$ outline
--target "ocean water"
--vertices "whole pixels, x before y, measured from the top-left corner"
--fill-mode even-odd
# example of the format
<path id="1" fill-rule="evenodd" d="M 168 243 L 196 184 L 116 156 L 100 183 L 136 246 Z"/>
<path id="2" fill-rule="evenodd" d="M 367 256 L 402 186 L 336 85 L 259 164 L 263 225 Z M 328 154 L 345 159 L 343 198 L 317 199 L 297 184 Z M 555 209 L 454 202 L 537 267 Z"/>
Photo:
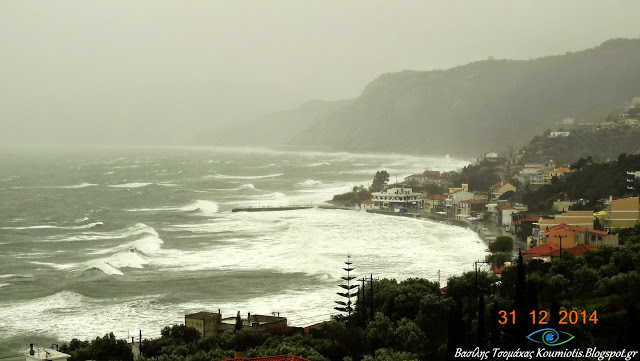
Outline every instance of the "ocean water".
<path id="1" fill-rule="evenodd" d="M 469 230 L 428 221 L 371 214 L 355 211 L 312 209 L 279 212 L 231 213 L 233 207 L 292 205 L 317 205 L 357 185 L 368 185 L 376 171 L 384 169 L 397 179 L 428 168 L 444 171 L 463 167 L 467 162 L 446 157 L 306 152 L 286 152 L 258 149 L 208 148 L 53 148 L 0 148 L 0 357 L 21 351 L 31 342 L 42 348 L 76 338 L 91 339 L 112 331 L 119 337 L 132 337 L 142 331 L 143 337 L 158 337 L 163 326 L 184 322 L 184 314 L 207 310 L 234 316 L 237 311 L 264 314 L 278 312 L 289 320 L 290 325 L 303 326 L 326 320 L 332 315 L 343 264 L 350 253 L 358 278 L 373 273 L 374 277 L 402 279 L 420 277 L 436 280 L 439 269 L 443 279 L 472 268 L 473 262 L 484 257 L 484 248 L 476 234 Z"/>

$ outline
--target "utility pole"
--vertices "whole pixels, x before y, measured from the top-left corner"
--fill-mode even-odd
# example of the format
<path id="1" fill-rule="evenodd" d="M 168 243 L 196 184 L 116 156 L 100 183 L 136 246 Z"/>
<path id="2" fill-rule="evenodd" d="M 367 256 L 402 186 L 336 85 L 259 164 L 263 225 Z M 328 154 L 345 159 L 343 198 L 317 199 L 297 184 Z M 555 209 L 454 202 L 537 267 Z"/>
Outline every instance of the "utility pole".
<path id="1" fill-rule="evenodd" d="M 478 264 L 489 264 L 489 262 L 483 261 L 476 261 L 475 263 L 474 261 L 475 273 L 475 278 L 476 288 L 475 292 L 476 294 L 476 298 L 479 298 L 479 294 L 478 275 Z"/>
<path id="2" fill-rule="evenodd" d="M 367 317 L 367 312 L 365 287 L 366 277 L 363 277 L 363 278 L 359 280 L 362 282 L 361 287 L 359 294 L 361 303 L 362 326 L 366 327 Z"/>
<path id="3" fill-rule="evenodd" d="M 373 280 L 373 276 L 374 275 L 370 274 L 370 307 L 370 318 L 372 322 L 374 319 L 374 293 Z"/>
<path id="4" fill-rule="evenodd" d="M 562 239 L 568 237 L 565 235 L 557 235 L 554 237 L 559 238 L 560 252 L 560 260 L 562 257 Z"/>

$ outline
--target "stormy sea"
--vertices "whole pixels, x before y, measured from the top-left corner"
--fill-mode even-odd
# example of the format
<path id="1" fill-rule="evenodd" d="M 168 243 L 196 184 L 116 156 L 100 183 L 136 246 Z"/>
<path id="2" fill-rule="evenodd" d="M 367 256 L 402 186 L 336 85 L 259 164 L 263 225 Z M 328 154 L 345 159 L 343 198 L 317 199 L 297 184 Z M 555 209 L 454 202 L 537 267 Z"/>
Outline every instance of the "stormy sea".
<path id="1" fill-rule="evenodd" d="M 365 154 L 277 151 L 262 149 L 216 148 L 4 148 L 0 149 L 0 356 L 25 350 L 30 342 L 42 347 L 75 339 L 92 339 L 110 332 L 123 339 L 142 332 L 144 338 L 158 337 L 163 326 L 184 322 L 185 313 L 221 310 L 223 316 L 234 316 L 236 312 L 262 314 L 280 313 L 294 326 L 304 326 L 331 318 L 344 262 L 349 254 L 357 276 L 404 279 L 414 276 L 437 280 L 439 270 L 444 284 L 448 277 L 471 269 L 474 261 L 484 257 L 484 246 L 471 230 L 423 220 L 385 216 L 358 211 L 311 209 L 276 212 L 231 212 L 232 208 L 289 205 L 318 205 L 358 185 L 368 185 L 377 170 L 387 170 L 393 180 L 428 168 L 443 171 L 457 169 L 468 163 L 447 157 L 426 157 L 395 154 Z"/>

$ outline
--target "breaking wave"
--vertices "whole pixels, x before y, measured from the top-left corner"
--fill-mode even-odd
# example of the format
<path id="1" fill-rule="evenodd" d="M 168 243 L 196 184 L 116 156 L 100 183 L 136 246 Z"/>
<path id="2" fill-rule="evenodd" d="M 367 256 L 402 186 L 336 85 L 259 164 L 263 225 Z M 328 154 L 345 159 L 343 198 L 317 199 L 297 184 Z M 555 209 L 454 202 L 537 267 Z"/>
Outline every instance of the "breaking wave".
<path id="1" fill-rule="evenodd" d="M 283 175 L 283 173 L 278 173 L 274 174 L 257 176 L 239 176 L 227 175 L 221 174 L 207 175 L 206 178 L 227 179 L 257 179 L 266 178 L 279 177 Z"/>
<path id="2" fill-rule="evenodd" d="M 88 187 L 97 186 L 97 184 L 83 182 L 79 184 L 67 186 L 45 186 L 37 187 L 39 186 L 31 187 L 11 187 L 14 189 L 79 189 Z"/>
<path id="3" fill-rule="evenodd" d="M 177 186 L 176 184 L 168 183 L 162 183 L 140 182 L 131 182 L 133 183 L 128 183 L 112 185 L 108 185 L 108 187 L 117 188 L 139 188 L 154 185 L 169 187 L 173 187 Z"/>
<path id="4" fill-rule="evenodd" d="M 323 166 L 327 166 L 331 165 L 331 163 L 325 162 L 317 162 L 319 163 L 314 163 L 306 165 L 306 167 L 312 167 Z"/>
<path id="5" fill-rule="evenodd" d="M 219 206 L 216 202 L 204 200 L 198 200 L 184 207 L 179 208 L 180 211 L 184 211 L 189 212 L 199 211 L 206 215 L 212 215 L 218 212 Z"/>
<path id="6" fill-rule="evenodd" d="M 75 226 L 65 226 L 43 225 L 32 226 L 12 227 L 2 227 L 2 229 L 20 230 L 33 229 L 65 229 L 69 230 L 86 229 L 92 228 L 99 225 L 103 225 L 103 222 L 94 222 L 92 223 Z"/>
<path id="7" fill-rule="evenodd" d="M 323 182 L 311 179 L 310 179 L 305 180 L 305 181 L 297 183 L 298 186 L 306 186 L 308 187 L 321 185 L 325 184 Z"/>
<path id="8" fill-rule="evenodd" d="M 212 201 L 204 200 L 197 200 L 192 203 L 182 207 L 170 207 L 148 208 L 130 209 L 126 211 L 133 212 L 160 212 L 164 211 L 183 212 L 200 212 L 205 215 L 212 215 L 218 212 L 219 207 L 217 203 Z"/>
<path id="9" fill-rule="evenodd" d="M 91 232 L 83 233 L 78 235 L 61 237 L 59 236 L 49 238 L 49 241 L 65 242 L 80 241 L 106 240 L 113 239 L 119 239 L 131 237 L 144 234 L 153 235 L 157 237 L 158 235 L 154 228 L 148 226 L 142 223 L 137 223 L 137 224 L 130 226 L 118 231 L 112 232 Z"/>
<path id="10" fill-rule="evenodd" d="M 241 186 L 233 188 L 214 188 L 210 190 L 219 191 L 234 191 L 246 189 L 250 189 L 254 190 L 256 189 L 254 185 L 250 183 L 246 184 L 242 184 Z"/>

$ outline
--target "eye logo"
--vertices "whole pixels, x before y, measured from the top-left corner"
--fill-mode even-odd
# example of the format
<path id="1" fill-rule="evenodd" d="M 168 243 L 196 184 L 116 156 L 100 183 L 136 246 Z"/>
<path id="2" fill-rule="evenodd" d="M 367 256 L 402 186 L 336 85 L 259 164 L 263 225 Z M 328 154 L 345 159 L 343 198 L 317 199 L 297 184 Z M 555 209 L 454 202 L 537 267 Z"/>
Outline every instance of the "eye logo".
<path id="1" fill-rule="evenodd" d="M 566 343 L 572 340 L 575 336 L 563 331 L 558 331 L 554 329 L 550 328 L 545 328 L 533 332 L 526 337 L 531 341 L 544 344 L 548 346 L 558 346 Z M 561 336 L 566 336 L 568 339 L 561 341 Z"/>

